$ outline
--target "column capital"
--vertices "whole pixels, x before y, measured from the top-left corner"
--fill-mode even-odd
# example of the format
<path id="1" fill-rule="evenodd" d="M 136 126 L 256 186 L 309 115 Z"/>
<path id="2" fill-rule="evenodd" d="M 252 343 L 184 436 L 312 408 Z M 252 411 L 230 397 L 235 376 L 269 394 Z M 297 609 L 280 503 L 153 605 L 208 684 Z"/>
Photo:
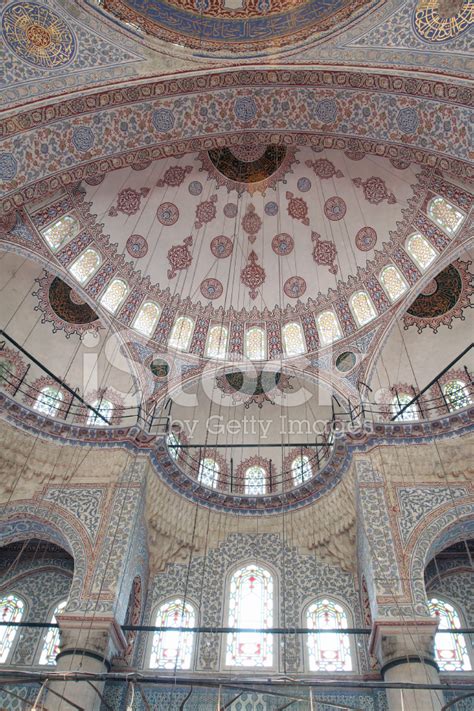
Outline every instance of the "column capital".
<path id="1" fill-rule="evenodd" d="M 427 617 L 420 617 L 409 620 L 392 619 L 394 620 L 380 619 L 374 621 L 369 643 L 369 652 L 377 657 L 383 674 L 386 668 L 394 665 L 419 661 L 433 666 L 437 669 L 434 653 L 434 640 L 438 625 L 438 620 Z"/>
<path id="2" fill-rule="evenodd" d="M 126 639 L 118 622 L 114 617 L 77 617 L 73 615 L 63 614 L 57 617 L 60 630 L 61 648 L 58 658 L 63 656 L 84 654 L 104 661 L 108 666 L 112 657 L 118 654 L 123 653 L 127 646 Z"/>

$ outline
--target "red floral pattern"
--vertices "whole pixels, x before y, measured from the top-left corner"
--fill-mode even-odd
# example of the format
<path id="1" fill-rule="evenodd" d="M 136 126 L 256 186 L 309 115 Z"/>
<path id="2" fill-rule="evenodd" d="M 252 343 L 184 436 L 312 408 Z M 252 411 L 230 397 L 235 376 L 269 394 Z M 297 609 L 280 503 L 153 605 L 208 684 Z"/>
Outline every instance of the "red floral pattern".
<path id="1" fill-rule="evenodd" d="M 326 240 L 322 240 L 319 234 L 312 231 L 311 238 L 314 246 L 312 254 L 316 264 L 324 266 L 328 266 L 329 270 L 332 274 L 336 274 L 338 270 L 338 266 L 334 262 L 337 256 L 337 250 L 333 242 Z"/>
<path id="2" fill-rule="evenodd" d="M 395 204 L 396 200 L 395 195 L 387 190 L 385 182 L 381 177 L 373 176 L 364 181 L 360 178 L 353 179 L 353 183 L 358 187 L 362 187 L 366 200 L 372 204 L 379 204 L 385 200 L 390 204 Z"/>
<path id="3" fill-rule="evenodd" d="M 295 197 L 292 192 L 286 191 L 286 197 L 289 202 L 287 208 L 289 216 L 295 219 L 299 220 L 305 225 L 309 225 L 308 211 L 308 207 L 306 202 L 303 198 L 299 197 Z"/>
<path id="4" fill-rule="evenodd" d="M 117 204 L 109 209 L 109 216 L 117 216 L 119 212 L 123 213 L 130 216 L 137 213 L 141 205 L 141 199 L 149 194 L 150 190 L 149 188 L 144 187 L 137 191 L 131 188 L 125 188 L 120 191 L 117 197 Z"/>
<path id="5" fill-rule="evenodd" d="M 226 258 L 230 256 L 233 250 L 233 242 L 229 237 L 222 235 L 216 237 L 211 241 L 210 248 L 213 255 L 217 258 L 221 259 Z"/>
<path id="6" fill-rule="evenodd" d="M 176 187 L 180 186 L 183 182 L 187 174 L 189 174 L 192 170 L 192 166 L 189 165 L 184 167 L 177 165 L 168 168 L 165 172 L 163 178 L 159 179 L 156 183 L 157 187 L 166 187 L 164 186 Z"/>
<path id="7" fill-rule="evenodd" d="M 284 287 L 284 291 L 286 295 L 290 298 L 299 298 L 305 293 L 306 289 L 306 284 L 305 280 L 301 277 L 297 276 L 293 276 L 286 280 Z"/>
<path id="8" fill-rule="evenodd" d="M 253 250 L 249 254 L 246 266 L 241 270 L 241 282 L 250 289 L 249 293 L 251 298 L 255 299 L 257 295 L 257 288 L 265 282 L 266 276 L 265 270 L 261 266 L 257 264 L 258 257 Z"/>
<path id="9" fill-rule="evenodd" d="M 167 273 L 169 279 L 174 278 L 179 270 L 187 269 L 192 263 L 192 255 L 188 248 L 193 244 L 192 236 L 188 236 L 184 241 L 183 244 L 174 246 L 168 251 L 167 257 L 171 267 Z"/>
<path id="10" fill-rule="evenodd" d="M 247 208 L 246 212 L 242 219 L 242 227 L 244 231 L 249 235 L 249 242 L 254 243 L 256 238 L 256 234 L 260 231 L 262 225 L 262 221 L 260 217 L 256 212 L 253 204 L 250 204 Z"/>
<path id="11" fill-rule="evenodd" d="M 285 233 L 281 233 L 274 236 L 272 240 L 272 248 L 275 253 L 280 256 L 285 256 L 289 254 L 293 251 L 294 245 L 294 240 L 289 234 Z"/>
<path id="12" fill-rule="evenodd" d="M 201 202 L 196 208 L 196 213 L 195 228 L 200 229 L 204 224 L 212 221 L 216 216 L 216 209 L 217 195 L 212 195 L 209 200 Z"/>
<path id="13" fill-rule="evenodd" d="M 341 198 L 337 196 L 331 196 L 325 203 L 324 208 L 324 212 L 327 218 L 332 221 L 337 221 L 344 218 L 346 211 L 346 206 L 345 201 Z"/>
<path id="14" fill-rule="evenodd" d="M 315 174 L 321 179 L 328 179 L 336 177 L 339 178 L 343 177 L 343 173 L 335 167 L 333 163 L 327 159 L 322 158 L 314 161 L 306 160 L 306 166 L 312 168 Z"/>

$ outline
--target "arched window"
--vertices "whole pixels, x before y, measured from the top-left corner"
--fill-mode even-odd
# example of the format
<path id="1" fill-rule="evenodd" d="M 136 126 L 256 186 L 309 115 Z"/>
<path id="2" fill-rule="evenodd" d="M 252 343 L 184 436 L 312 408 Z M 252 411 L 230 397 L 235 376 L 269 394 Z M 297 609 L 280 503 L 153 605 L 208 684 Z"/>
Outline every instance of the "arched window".
<path id="1" fill-rule="evenodd" d="M 407 284 L 400 272 L 394 265 L 388 265 L 380 272 L 380 280 L 391 301 L 394 302 L 403 295 L 403 293 L 408 289 Z"/>
<path id="2" fill-rule="evenodd" d="M 267 474 L 263 466 L 255 465 L 246 469 L 244 486 L 245 494 L 250 495 L 263 495 L 266 493 L 267 483 Z"/>
<path id="3" fill-rule="evenodd" d="M 148 301 L 142 304 L 134 320 L 133 325 L 134 328 L 145 336 L 151 336 L 159 319 L 161 311 L 159 305 L 154 302 Z"/>
<path id="4" fill-rule="evenodd" d="M 305 453 L 295 458 L 292 463 L 291 468 L 294 485 L 297 486 L 304 483 L 312 477 L 312 469 L 309 457 Z"/>
<path id="5" fill-rule="evenodd" d="M 428 205 L 428 216 L 446 232 L 450 235 L 454 235 L 461 225 L 465 218 L 464 214 L 456 208 L 449 202 L 442 197 L 438 196 L 431 199 Z"/>
<path id="6" fill-rule="evenodd" d="M 306 351 L 302 327 L 299 323 L 293 322 L 284 325 L 282 329 L 282 335 L 284 348 L 286 356 L 295 356 L 303 354 Z"/>
<path id="7" fill-rule="evenodd" d="M 199 464 L 198 479 L 201 484 L 210 488 L 215 488 L 217 487 L 219 471 L 219 465 L 213 458 L 202 458 Z"/>
<path id="8" fill-rule="evenodd" d="M 176 631 L 159 631 L 153 635 L 150 659 L 150 668 L 169 670 L 180 669 L 185 670 L 191 668 L 194 634 L 193 632 L 178 630 Z M 158 611 L 155 623 L 157 627 L 166 627 L 187 628 L 194 627 L 196 616 L 194 606 L 179 597 L 161 605 Z"/>
<path id="9" fill-rule="evenodd" d="M 167 446 L 171 457 L 175 460 L 177 460 L 179 456 L 180 450 L 180 440 L 178 436 L 174 432 L 170 432 L 167 436 L 166 441 Z"/>
<path id="10" fill-rule="evenodd" d="M 2 622 L 20 622 L 24 612 L 24 603 L 18 595 L 10 594 L 0 598 L 0 618 Z M 5 663 L 7 659 L 16 635 L 19 628 L 14 626 L 0 626 L 0 663 Z"/>
<path id="11" fill-rule="evenodd" d="M 114 407 L 112 403 L 105 399 L 101 399 L 93 402 L 92 407 L 100 413 L 104 418 L 110 422 L 112 417 Z M 105 426 L 108 424 L 92 411 L 89 410 L 88 414 L 87 423 L 88 426 Z"/>
<path id="12" fill-rule="evenodd" d="M 411 402 L 414 396 L 407 393 L 398 393 L 392 400 L 391 405 L 392 415 L 396 415 L 404 406 Z M 417 420 L 419 416 L 419 412 L 416 403 L 413 403 L 402 413 L 395 418 L 396 420 L 405 421 L 410 421 Z"/>
<path id="13" fill-rule="evenodd" d="M 95 274 L 100 266 L 101 260 L 100 256 L 96 250 L 91 248 L 88 248 L 77 258 L 69 268 L 69 270 L 74 277 L 79 283 L 83 284 Z"/>
<path id="14" fill-rule="evenodd" d="M 445 399 L 451 412 L 461 408 L 466 407 L 471 404 L 471 397 L 466 383 L 459 379 L 453 379 L 445 384 L 443 387 L 443 391 Z"/>
<path id="15" fill-rule="evenodd" d="M 42 388 L 37 397 L 34 407 L 37 411 L 47 416 L 54 417 L 57 413 L 64 398 L 62 392 L 56 387 L 50 385 Z"/>
<path id="16" fill-rule="evenodd" d="M 228 627 L 264 629 L 273 627 L 274 591 L 273 577 L 270 572 L 256 563 L 250 563 L 235 571 L 230 581 L 229 598 Z M 249 667 L 271 667 L 273 663 L 273 636 L 264 632 L 230 632 L 227 637 L 226 656 L 226 666 Z"/>
<path id="17" fill-rule="evenodd" d="M 265 329 L 255 326 L 247 329 L 245 339 L 245 351 L 246 357 L 252 360 L 264 360 L 266 357 L 266 338 Z"/>
<path id="18" fill-rule="evenodd" d="M 465 640 L 464 635 L 452 633 L 454 634 L 441 633 L 435 635 L 435 659 L 441 671 L 471 671 L 472 668 Z M 459 615 L 456 609 L 449 603 L 438 598 L 432 598 L 428 601 L 429 613 L 439 621 L 438 629 L 452 629 L 461 628 L 461 623 Z"/>
<path id="19" fill-rule="evenodd" d="M 64 215 L 41 231 L 42 234 L 47 243 L 53 251 L 57 251 L 61 247 L 70 239 L 77 235 L 80 230 L 80 225 L 77 219 L 70 215 Z"/>
<path id="20" fill-rule="evenodd" d="M 225 326 L 215 325 L 210 328 L 207 340 L 206 351 L 206 356 L 212 358 L 222 359 L 226 357 L 227 349 L 228 330 Z"/>
<path id="21" fill-rule="evenodd" d="M 44 638 L 43 645 L 39 660 L 39 665 L 56 665 L 56 657 L 60 650 L 59 644 L 60 642 L 60 633 L 58 628 L 49 628 Z M 67 600 L 62 600 L 56 607 L 51 619 L 51 624 L 57 624 L 57 616 L 63 611 L 67 604 Z"/>
<path id="22" fill-rule="evenodd" d="M 184 316 L 179 316 L 173 327 L 169 340 L 169 345 L 178 350 L 187 351 L 189 347 L 195 322 L 191 318 Z"/>
<path id="23" fill-rule="evenodd" d="M 116 278 L 111 281 L 100 300 L 101 303 L 110 313 L 115 314 L 126 297 L 128 290 L 128 286 L 124 280 Z"/>
<path id="24" fill-rule="evenodd" d="M 376 312 L 368 293 L 364 291 L 360 291 L 353 294 L 350 299 L 350 305 L 356 320 L 359 326 L 363 326 L 373 320 L 376 316 Z"/>
<path id="25" fill-rule="evenodd" d="M 352 664 L 349 634 L 341 632 L 348 627 L 347 614 L 339 603 L 329 598 L 324 598 L 309 605 L 306 612 L 306 624 L 309 629 L 334 629 L 342 631 L 309 634 L 307 638 L 307 645 L 310 671 L 347 672 L 352 671 Z"/>
<path id="26" fill-rule="evenodd" d="M 428 240 L 424 236 L 419 233 L 415 233 L 408 238 L 405 245 L 408 253 L 421 270 L 426 270 L 431 263 L 435 260 L 437 253 Z"/>
<path id="27" fill-rule="evenodd" d="M 317 318 L 316 321 L 321 343 L 324 345 L 329 345 L 342 337 L 342 335 L 338 320 L 334 312 L 330 310 L 322 312 Z"/>

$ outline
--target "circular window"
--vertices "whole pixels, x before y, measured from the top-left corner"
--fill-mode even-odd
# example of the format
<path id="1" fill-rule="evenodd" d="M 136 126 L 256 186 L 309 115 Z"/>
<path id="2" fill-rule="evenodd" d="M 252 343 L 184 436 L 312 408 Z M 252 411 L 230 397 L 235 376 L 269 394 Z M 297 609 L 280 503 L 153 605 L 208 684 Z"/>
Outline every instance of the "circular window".
<path id="1" fill-rule="evenodd" d="M 155 376 L 159 378 L 164 378 L 168 376 L 169 370 L 169 364 L 165 360 L 157 358 L 153 360 L 150 364 L 150 369 Z"/>
<path id="2" fill-rule="evenodd" d="M 336 361 L 336 368 L 341 372 L 345 373 L 351 370 L 355 366 L 356 362 L 356 355 L 352 352 L 348 351 L 342 353 L 337 356 Z"/>

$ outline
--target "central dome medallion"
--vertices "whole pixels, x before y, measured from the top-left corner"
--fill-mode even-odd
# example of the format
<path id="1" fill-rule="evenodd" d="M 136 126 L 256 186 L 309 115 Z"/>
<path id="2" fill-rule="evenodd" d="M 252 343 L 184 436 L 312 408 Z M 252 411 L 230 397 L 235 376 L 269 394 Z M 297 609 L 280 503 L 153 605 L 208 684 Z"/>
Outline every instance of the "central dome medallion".
<path id="1" fill-rule="evenodd" d="M 324 0 L 167 0 L 104 0 L 104 8 L 120 19 L 135 26 L 146 33 L 173 43 L 195 48 L 203 52 L 222 51 L 234 54 L 278 49 L 286 45 L 301 41 L 311 36 L 312 41 L 325 36 L 335 29 L 339 30 L 355 19 L 381 4 L 381 0 L 335 0 L 331 2 Z"/>

